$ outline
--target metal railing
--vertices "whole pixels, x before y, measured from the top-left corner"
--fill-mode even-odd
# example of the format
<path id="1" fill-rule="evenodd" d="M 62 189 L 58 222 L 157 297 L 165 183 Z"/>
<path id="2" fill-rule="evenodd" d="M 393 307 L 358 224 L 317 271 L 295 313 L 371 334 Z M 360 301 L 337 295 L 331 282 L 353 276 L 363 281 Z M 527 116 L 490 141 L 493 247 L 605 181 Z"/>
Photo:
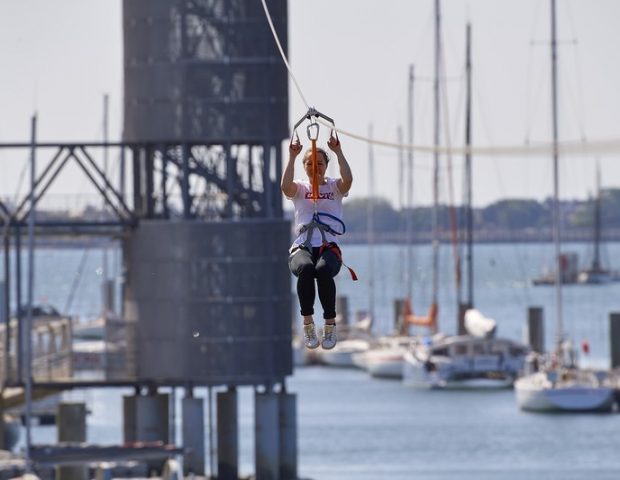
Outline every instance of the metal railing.
<path id="1" fill-rule="evenodd" d="M 32 331 L 32 377 L 35 382 L 50 382 L 70 379 L 73 375 L 72 354 L 72 319 L 68 317 L 39 317 L 35 319 Z M 0 325 L 0 380 L 3 385 L 14 385 L 19 383 L 24 373 L 19 371 L 18 352 L 16 348 L 18 336 L 18 323 L 16 319 L 12 319 L 9 323 L 9 331 L 11 348 L 7 355 L 5 350 L 6 340 L 6 324 Z"/>

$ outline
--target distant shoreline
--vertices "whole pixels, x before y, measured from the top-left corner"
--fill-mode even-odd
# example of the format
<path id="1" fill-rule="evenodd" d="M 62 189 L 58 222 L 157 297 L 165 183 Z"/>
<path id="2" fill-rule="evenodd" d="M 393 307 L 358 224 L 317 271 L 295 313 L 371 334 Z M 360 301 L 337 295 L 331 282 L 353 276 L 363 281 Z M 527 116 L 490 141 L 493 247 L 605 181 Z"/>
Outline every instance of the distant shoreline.
<path id="1" fill-rule="evenodd" d="M 474 244 L 501 243 L 549 243 L 553 242 L 550 228 L 539 229 L 530 228 L 518 230 L 482 230 L 474 232 L 473 238 Z M 592 229 L 572 229 L 562 232 L 562 242 L 579 243 L 593 243 Z M 395 232 L 375 232 L 373 235 L 375 243 L 390 244 L 405 244 L 405 233 Z M 369 244 L 367 232 L 347 232 L 343 238 L 342 243 L 351 244 Z M 604 231 L 600 242 L 620 242 L 620 228 L 611 228 Z M 413 235 L 412 244 L 431 244 L 432 236 L 430 232 L 422 232 Z M 439 236 L 442 244 L 451 243 L 452 239 L 449 231 L 442 231 Z M 463 243 L 462 236 L 459 236 L 459 242 Z"/>
<path id="2" fill-rule="evenodd" d="M 527 243 L 553 243 L 550 228 L 539 229 L 529 228 L 518 230 L 503 230 L 499 229 L 479 230 L 474 232 L 474 244 Z M 82 248 L 97 249 L 116 248 L 120 245 L 120 241 L 104 237 L 39 237 L 34 239 L 36 249 L 53 248 L 61 249 Z M 562 233 L 562 243 L 592 243 L 593 241 L 591 229 L 571 229 Z M 399 232 L 375 232 L 373 235 L 375 244 L 388 244 L 401 245 L 406 243 L 405 233 Z M 344 236 L 339 238 L 339 243 L 351 245 L 362 245 L 369 244 L 367 232 L 347 232 Z M 609 228 L 604 230 L 601 242 L 620 242 L 620 228 Z M 412 243 L 418 245 L 429 245 L 433 242 L 431 232 L 418 232 L 413 235 Z M 450 244 L 452 240 L 450 231 L 441 231 L 439 241 L 443 244 Z M 22 238 L 21 249 L 27 250 L 27 239 Z M 14 242 L 11 242 L 10 249 L 14 250 Z M 459 236 L 459 242 L 464 243 L 463 239 Z"/>

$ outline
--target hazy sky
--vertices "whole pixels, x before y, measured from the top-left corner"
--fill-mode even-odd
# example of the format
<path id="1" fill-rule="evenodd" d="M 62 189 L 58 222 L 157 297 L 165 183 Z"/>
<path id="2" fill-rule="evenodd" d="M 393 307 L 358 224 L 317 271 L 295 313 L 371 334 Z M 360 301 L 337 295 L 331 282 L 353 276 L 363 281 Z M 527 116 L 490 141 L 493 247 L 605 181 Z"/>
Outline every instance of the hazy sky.
<path id="1" fill-rule="evenodd" d="M 289 56 L 294 73 L 309 103 L 334 118 L 340 127 L 366 136 L 371 122 L 375 138 L 395 141 L 398 125 L 406 126 L 408 65 L 415 64 L 415 144 L 432 145 L 432 102 L 433 0 L 289 0 Z M 39 116 L 39 141 L 101 140 L 102 134 L 102 96 L 109 92 L 111 104 L 110 138 L 120 139 L 122 111 L 122 33 L 121 0 L 2 0 L 0 20 L 0 142 L 25 141 L 29 135 L 29 116 L 36 110 Z M 546 143 L 550 137 L 549 0 L 442 0 L 443 30 L 450 136 L 452 145 L 463 144 L 465 22 L 471 20 L 473 35 L 474 145 L 521 145 L 527 140 Z M 558 0 L 560 138 L 566 140 L 620 138 L 620 28 L 620 3 L 616 0 Z M 474 157 L 474 203 L 481 206 L 504 197 L 543 198 L 551 194 L 551 169 L 548 157 Z M 569 156 L 562 160 L 562 196 L 584 198 L 593 190 L 596 155 Z M 399 183 L 397 150 L 375 146 L 374 192 L 397 204 Z M 342 141 L 355 175 L 353 196 L 368 194 L 368 144 L 344 137 Z M 427 155 L 415 154 L 415 204 L 431 203 L 431 158 Z M 14 194 L 16 175 L 6 174 L 20 170 L 25 157 L 0 151 L 0 194 Z M 599 156 L 603 177 L 603 187 L 620 187 L 620 151 Z M 296 121 L 306 110 L 295 88 L 290 84 L 290 121 Z M 463 158 L 454 156 L 454 183 L 459 201 Z M 67 175 L 59 185 L 67 192 L 80 191 L 84 184 Z M 441 195 L 446 198 L 445 175 Z"/>

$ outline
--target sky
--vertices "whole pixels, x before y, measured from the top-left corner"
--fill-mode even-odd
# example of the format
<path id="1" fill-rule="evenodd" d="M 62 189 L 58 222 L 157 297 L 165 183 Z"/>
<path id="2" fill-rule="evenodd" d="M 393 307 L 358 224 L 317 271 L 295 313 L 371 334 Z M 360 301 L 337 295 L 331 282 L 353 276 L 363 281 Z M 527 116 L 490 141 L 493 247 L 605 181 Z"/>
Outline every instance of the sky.
<path id="1" fill-rule="evenodd" d="M 373 138 L 395 142 L 399 125 L 407 137 L 407 95 L 409 66 L 414 64 L 414 145 L 432 145 L 433 0 L 289 0 L 289 61 L 308 104 L 332 117 L 340 128 L 366 136 L 372 127 Z M 120 139 L 122 116 L 122 17 L 121 0 L 3 0 L 0 21 L 0 142 L 28 141 L 30 116 L 37 111 L 39 141 L 97 141 L 102 139 L 103 94 L 110 95 L 110 140 Z M 550 141 L 550 3 L 545 0 L 442 0 L 442 32 L 445 72 L 442 87 L 447 100 L 441 109 L 452 146 L 464 144 L 464 84 L 465 22 L 472 24 L 473 114 L 473 146 L 513 146 Z M 559 82 L 559 128 L 561 140 L 595 140 L 620 138 L 620 59 L 616 49 L 620 43 L 620 2 L 613 0 L 558 0 Z M 552 194 L 551 159 L 547 156 L 473 156 L 473 202 L 479 207 L 504 198 L 532 198 L 541 200 Z M 397 149 L 375 146 L 342 135 L 343 148 L 355 176 L 351 198 L 367 196 L 370 190 L 399 207 L 403 193 Z M 603 188 L 620 187 L 620 152 L 590 153 L 586 150 L 560 159 L 561 197 L 585 199 L 595 188 L 595 163 L 600 162 Z M 429 205 L 432 201 L 432 156 L 414 152 L 413 205 Z M 14 194 L 17 175 L 26 159 L 25 152 L 0 152 L 0 195 Z M 451 158 L 454 202 L 462 200 L 463 158 L 456 154 Z M 292 82 L 289 88 L 291 125 L 304 114 L 307 109 Z M 54 188 L 66 193 L 78 192 L 86 187 L 68 171 Z M 448 201 L 448 158 L 441 157 L 441 200 Z M 374 166 L 372 178 L 368 175 L 371 150 Z"/>

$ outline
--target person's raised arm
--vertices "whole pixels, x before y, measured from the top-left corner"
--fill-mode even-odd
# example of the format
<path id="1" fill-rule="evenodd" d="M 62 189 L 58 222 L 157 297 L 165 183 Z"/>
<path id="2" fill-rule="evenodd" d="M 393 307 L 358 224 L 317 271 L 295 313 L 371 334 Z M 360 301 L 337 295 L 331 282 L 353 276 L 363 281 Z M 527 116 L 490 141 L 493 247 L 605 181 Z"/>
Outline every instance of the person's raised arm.
<path id="1" fill-rule="evenodd" d="M 289 145 L 289 158 L 285 168 L 282 173 L 281 186 L 281 190 L 287 197 L 291 198 L 295 196 L 297 192 L 297 186 L 294 180 L 294 166 L 296 158 L 302 150 L 302 146 L 298 138 Z"/>
<path id="2" fill-rule="evenodd" d="M 344 195 L 350 190 L 353 180 L 352 171 L 343 153 L 340 141 L 335 136 L 331 136 L 327 144 L 330 149 L 336 154 L 339 167 L 340 177 L 337 181 L 337 185 L 340 192 Z"/>

